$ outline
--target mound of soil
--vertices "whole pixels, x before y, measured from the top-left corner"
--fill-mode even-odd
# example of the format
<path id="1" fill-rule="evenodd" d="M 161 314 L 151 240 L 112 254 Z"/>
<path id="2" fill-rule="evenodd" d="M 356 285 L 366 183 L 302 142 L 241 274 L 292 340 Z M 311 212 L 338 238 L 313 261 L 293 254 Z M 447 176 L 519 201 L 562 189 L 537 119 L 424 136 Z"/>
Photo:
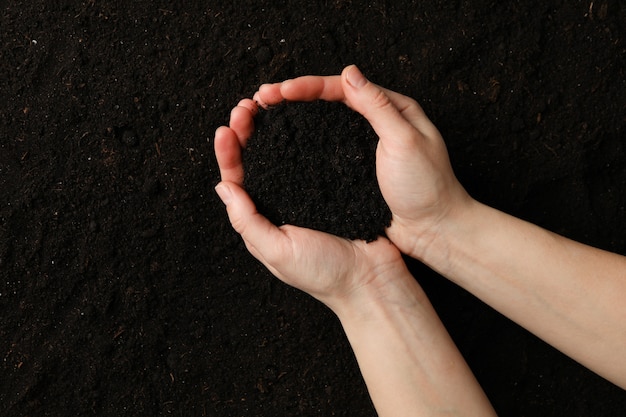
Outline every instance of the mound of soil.
<path id="1" fill-rule="evenodd" d="M 362 239 L 371 241 L 384 234 L 391 221 L 391 213 L 378 188 L 375 170 L 375 155 L 378 138 L 364 118 L 341 103 L 318 101 L 311 103 L 284 103 L 268 110 L 261 109 L 256 119 L 256 131 L 249 140 L 244 153 L 245 187 L 257 205 L 257 209 L 276 224 L 291 224 L 323 231 L 350 239 Z"/>

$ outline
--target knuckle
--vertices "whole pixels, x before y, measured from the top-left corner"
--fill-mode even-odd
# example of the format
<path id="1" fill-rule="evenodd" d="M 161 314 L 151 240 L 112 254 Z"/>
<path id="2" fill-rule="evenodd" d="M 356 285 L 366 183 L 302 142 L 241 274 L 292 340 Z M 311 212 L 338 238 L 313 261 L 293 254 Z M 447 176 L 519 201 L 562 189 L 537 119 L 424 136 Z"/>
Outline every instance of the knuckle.
<path id="1" fill-rule="evenodd" d="M 238 217 L 231 217 L 231 224 L 234 230 L 239 234 L 243 236 L 246 234 L 247 225 L 244 218 L 240 217 L 236 216 Z"/>
<path id="2" fill-rule="evenodd" d="M 371 98 L 371 102 L 374 107 L 378 109 L 383 109 L 393 104 L 387 95 L 383 90 L 377 88 Z"/>

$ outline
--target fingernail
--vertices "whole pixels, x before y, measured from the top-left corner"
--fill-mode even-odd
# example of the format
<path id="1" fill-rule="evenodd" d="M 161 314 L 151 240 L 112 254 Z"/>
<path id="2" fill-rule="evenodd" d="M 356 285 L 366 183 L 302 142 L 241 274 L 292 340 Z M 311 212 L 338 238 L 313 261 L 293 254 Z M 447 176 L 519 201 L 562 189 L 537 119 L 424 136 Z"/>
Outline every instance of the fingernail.
<path id="1" fill-rule="evenodd" d="M 358 89 L 364 86 L 367 82 L 366 78 L 363 75 L 356 65 L 353 65 L 348 71 L 346 75 L 346 79 L 349 84 L 353 87 Z"/>
<path id="2" fill-rule="evenodd" d="M 232 199 L 232 193 L 230 189 L 226 186 L 220 183 L 215 188 L 215 190 L 222 202 L 226 205 L 228 205 Z"/>

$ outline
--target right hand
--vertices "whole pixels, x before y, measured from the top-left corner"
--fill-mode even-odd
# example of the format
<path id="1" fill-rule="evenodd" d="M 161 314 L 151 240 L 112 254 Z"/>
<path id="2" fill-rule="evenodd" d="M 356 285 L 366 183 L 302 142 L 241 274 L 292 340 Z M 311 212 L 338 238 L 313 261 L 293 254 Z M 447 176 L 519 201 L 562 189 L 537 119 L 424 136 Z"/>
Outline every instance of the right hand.
<path id="1" fill-rule="evenodd" d="M 454 175 L 443 139 L 437 129 L 427 117 L 417 102 L 408 97 L 381 87 L 367 80 L 354 65 L 345 68 L 340 76 L 305 76 L 275 84 L 264 84 L 254 96 L 258 104 L 264 107 L 284 101 L 313 101 L 319 99 L 329 101 L 341 101 L 364 116 L 373 127 L 380 139 L 377 149 L 376 160 L 377 177 L 382 194 L 393 214 L 391 226 L 387 230 L 388 237 L 401 251 L 419 259 L 424 259 L 424 253 L 430 242 L 437 238 L 439 229 L 448 217 L 463 210 L 472 201 Z"/>

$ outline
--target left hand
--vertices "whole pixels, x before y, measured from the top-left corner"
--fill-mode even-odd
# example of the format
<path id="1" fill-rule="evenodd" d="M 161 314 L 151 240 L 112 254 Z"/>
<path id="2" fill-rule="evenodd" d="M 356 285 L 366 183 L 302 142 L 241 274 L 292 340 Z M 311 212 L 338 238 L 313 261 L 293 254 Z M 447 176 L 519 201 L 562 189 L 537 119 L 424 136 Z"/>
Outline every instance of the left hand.
<path id="1" fill-rule="evenodd" d="M 230 221 L 236 231 L 240 233 L 250 253 L 263 263 L 272 273 L 284 282 L 305 292 L 321 301 L 338 314 L 345 307 L 353 305 L 366 305 L 365 296 L 381 297 L 381 287 L 398 275 L 402 275 L 406 268 L 399 251 L 391 242 L 381 237 L 375 242 L 367 243 L 361 240 L 352 241 L 322 232 L 290 225 L 276 226 L 256 210 L 254 203 L 243 188 L 244 171 L 242 161 L 242 151 L 254 128 L 254 117 L 258 111 L 257 103 L 249 99 L 244 99 L 231 111 L 230 125 L 217 128 L 214 145 L 222 180 L 215 189 L 226 206 Z M 372 288 L 376 291 L 365 291 Z"/>

